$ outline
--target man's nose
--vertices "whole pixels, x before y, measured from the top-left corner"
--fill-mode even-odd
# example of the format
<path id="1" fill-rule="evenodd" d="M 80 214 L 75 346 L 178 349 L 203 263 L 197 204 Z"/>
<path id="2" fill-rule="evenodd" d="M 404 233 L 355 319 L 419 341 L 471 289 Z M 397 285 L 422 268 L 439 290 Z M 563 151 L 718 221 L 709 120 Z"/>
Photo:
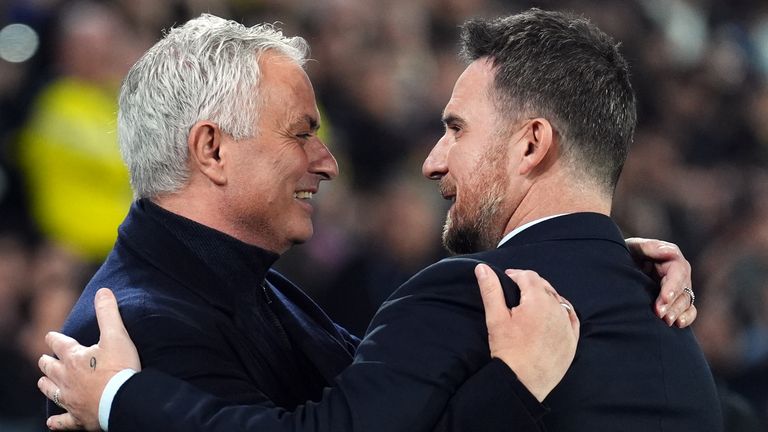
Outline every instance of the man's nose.
<path id="1" fill-rule="evenodd" d="M 448 173 L 447 159 L 447 146 L 445 142 L 446 138 L 442 137 L 434 146 L 425 160 L 422 167 L 422 172 L 425 177 L 432 180 L 438 180 Z"/>
<path id="2" fill-rule="evenodd" d="M 327 147 L 320 139 L 316 139 L 312 144 L 312 148 L 310 151 L 310 162 L 309 171 L 320 176 L 322 179 L 331 180 L 338 176 L 339 170 L 336 159 Z"/>

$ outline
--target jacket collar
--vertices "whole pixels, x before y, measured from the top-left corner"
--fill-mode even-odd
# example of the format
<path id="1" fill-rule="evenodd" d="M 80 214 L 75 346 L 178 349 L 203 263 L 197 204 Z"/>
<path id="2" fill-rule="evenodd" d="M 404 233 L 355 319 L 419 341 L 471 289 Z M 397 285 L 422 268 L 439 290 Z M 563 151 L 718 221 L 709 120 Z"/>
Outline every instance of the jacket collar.
<path id="1" fill-rule="evenodd" d="M 548 219 L 527 228 L 503 243 L 499 248 L 517 247 L 539 242 L 548 241 L 587 239 L 598 239 L 611 241 L 616 243 L 628 250 L 622 234 L 619 229 L 610 217 L 597 213 L 583 212 L 563 215 Z"/>
<path id="2" fill-rule="evenodd" d="M 245 299 L 254 298 L 272 264 L 278 259 L 279 255 L 242 242 L 228 235 L 166 210 L 144 198 L 133 203 L 126 219 L 118 230 L 118 240 L 134 251 L 167 275 L 188 288 L 214 306 L 232 312 L 237 304 Z"/>

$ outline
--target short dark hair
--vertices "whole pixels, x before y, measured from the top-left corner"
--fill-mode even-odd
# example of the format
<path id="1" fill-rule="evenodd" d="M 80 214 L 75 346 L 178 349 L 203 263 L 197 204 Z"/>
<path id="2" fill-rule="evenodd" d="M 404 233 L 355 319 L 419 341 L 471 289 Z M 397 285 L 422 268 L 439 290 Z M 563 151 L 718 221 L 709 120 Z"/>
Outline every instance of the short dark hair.
<path id="1" fill-rule="evenodd" d="M 495 80 L 492 94 L 502 115 L 513 117 L 514 122 L 522 115 L 543 116 L 553 124 L 563 143 L 563 155 L 612 193 L 618 180 L 632 140 L 636 123 L 635 97 L 629 79 L 628 64 L 621 55 L 614 40 L 585 18 L 561 12 L 546 11 L 534 8 L 518 14 L 494 19 L 476 19 L 468 21 L 462 26 L 462 56 L 469 62 L 485 57 L 491 60 L 495 68 Z"/>

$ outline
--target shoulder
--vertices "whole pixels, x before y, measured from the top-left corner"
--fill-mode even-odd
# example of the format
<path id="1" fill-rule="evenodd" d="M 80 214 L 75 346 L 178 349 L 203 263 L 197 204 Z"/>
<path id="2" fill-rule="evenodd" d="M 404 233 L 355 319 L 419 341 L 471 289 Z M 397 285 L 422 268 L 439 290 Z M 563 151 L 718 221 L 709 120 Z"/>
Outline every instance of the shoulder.
<path id="1" fill-rule="evenodd" d="M 458 256 L 443 259 L 427 267 L 416 274 L 396 290 L 384 304 L 384 307 L 396 307 L 401 308 L 407 305 L 424 305 L 431 304 L 440 307 L 448 306 L 476 310 L 482 310 L 482 302 L 479 292 L 479 288 L 474 271 L 475 267 L 482 262 L 489 265 L 497 274 L 505 291 L 508 302 L 513 305 L 519 303 L 519 291 L 516 285 L 509 278 L 504 275 L 504 268 L 497 266 L 493 263 L 492 257 L 495 251 L 489 251 L 475 254 Z"/>
<path id="2" fill-rule="evenodd" d="M 476 255 L 461 256 L 446 258 L 434 263 L 420 271 L 404 283 L 402 287 L 410 287 L 427 286 L 438 287 L 443 286 L 447 283 L 451 284 L 474 281 L 474 268 L 479 264 L 485 262 Z"/>
<path id="3" fill-rule="evenodd" d="M 443 259 L 423 269 L 407 281 L 397 290 L 392 296 L 433 293 L 447 295 L 465 294 L 469 291 L 476 295 L 478 287 L 474 272 L 476 266 L 481 263 L 489 265 L 497 274 L 504 285 L 506 285 L 504 279 L 508 279 L 503 273 L 505 269 L 495 265 L 493 256 L 498 253 L 494 250 L 468 255 L 455 256 Z M 466 290 L 469 286 L 473 290 Z"/>
<path id="4" fill-rule="evenodd" d="M 106 263 L 86 286 L 70 313 L 61 331 L 78 340 L 82 345 L 90 345 L 96 343 L 100 337 L 95 313 L 94 300 L 96 292 L 103 287 L 111 289 L 116 297 L 121 317 L 131 336 L 138 345 L 144 344 L 143 339 L 162 338 L 162 335 L 187 329 L 191 332 L 212 324 L 214 309 L 206 306 L 202 301 L 192 296 L 180 296 L 175 293 L 184 291 L 179 287 L 171 287 L 167 280 L 152 281 L 146 278 L 138 277 L 129 269 L 116 267 L 106 268 Z"/>

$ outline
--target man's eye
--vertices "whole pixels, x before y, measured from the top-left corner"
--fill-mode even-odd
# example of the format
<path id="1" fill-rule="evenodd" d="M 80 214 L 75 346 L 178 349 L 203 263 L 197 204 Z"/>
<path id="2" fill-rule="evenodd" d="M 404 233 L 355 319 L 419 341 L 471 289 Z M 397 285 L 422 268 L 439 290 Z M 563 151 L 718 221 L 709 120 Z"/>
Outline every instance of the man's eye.
<path id="1" fill-rule="evenodd" d="M 456 125 L 447 125 L 446 128 L 446 133 L 449 133 L 455 137 L 457 137 L 462 134 L 462 129 L 460 126 Z"/>
<path id="2" fill-rule="evenodd" d="M 445 127 L 446 131 L 451 131 L 455 133 L 459 133 L 461 131 L 461 127 L 459 125 L 451 123 L 447 124 L 445 124 Z"/>
<path id="3" fill-rule="evenodd" d="M 309 139 L 313 136 L 312 135 L 311 133 L 300 133 L 302 134 L 297 134 L 296 136 L 301 139 Z"/>

